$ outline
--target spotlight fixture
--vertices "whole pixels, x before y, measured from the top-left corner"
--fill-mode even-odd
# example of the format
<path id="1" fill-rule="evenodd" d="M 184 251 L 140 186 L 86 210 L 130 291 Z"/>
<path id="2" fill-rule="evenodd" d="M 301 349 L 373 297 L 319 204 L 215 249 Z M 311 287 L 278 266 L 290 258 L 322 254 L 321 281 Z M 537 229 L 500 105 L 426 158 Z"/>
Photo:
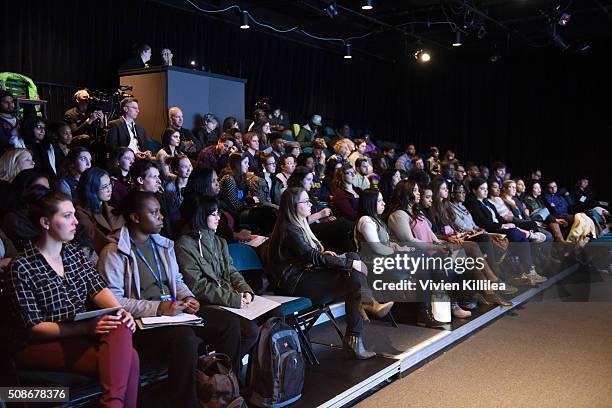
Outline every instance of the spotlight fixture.
<path id="1" fill-rule="evenodd" d="M 351 52 L 351 43 L 349 42 L 348 41 L 345 45 L 345 52 L 344 59 L 352 59 Z"/>
<path id="2" fill-rule="evenodd" d="M 420 49 L 416 52 L 415 52 L 414 56 L 416 60 L 422 63 L 428 63 L 431 59 L 431 55 L 426 50 Z"/>
<path id="3" fill-rule="evenodd" d="M 248 29 L 250 28 L 249 21 L 248 11 L 243 9 L 241 19 L 241 23 L 240 28 L 243 29 Z"/>
<path id="4" fill-rule="evenodd" d="M 330 3 L 323 9 L 332 20 L 334 17 L 339 15 L 339 11 L 336 3 L 335 1 Z"/>
<path id="5" fill-rule="evenodd" d="M 558 23 L 558 24 L 562 26 L 566 26 L 568 25 L 570 21 L 571 15 L 567 13 L 562 13 L 559 18 Z"/>
<path id="6" fill-rule="evenodd" d="M 369 10 L 373 9 L 373 0 L 367 0 L 365 1 L 364 1 L 361 7 L 364 10 Z"/>
<path id="7" fill-rule="evenodd" d="M 461 38 L 461 33 L 460 31 L 456 31 L 455 40 L 453 44 L 451 45 L 454 47 L 459 47 L 462 45 Z"/>
<path id="8" fill-rule="evenodd" d="M 192 68 L 192 69 L 196 69 L 196 62 L 195 60 L 191 60 L 190 63 L 189 63 Z"/>

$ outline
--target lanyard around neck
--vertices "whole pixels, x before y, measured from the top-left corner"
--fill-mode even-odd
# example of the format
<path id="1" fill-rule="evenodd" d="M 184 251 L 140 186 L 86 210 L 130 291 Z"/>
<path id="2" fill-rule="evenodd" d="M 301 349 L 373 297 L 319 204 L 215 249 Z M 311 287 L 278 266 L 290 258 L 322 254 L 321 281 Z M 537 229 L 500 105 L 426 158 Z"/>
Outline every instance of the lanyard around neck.
<path id="1" fill-rule="evenodd" d="M 142 252 L 135 242 L 130 236 L 130 240 L 134 247 L 137 255 L 145 265 L 154 277 L 160 288 L 162 295 L 166 294 L 163 285 L 163 278 L 162 274 L 161 267 L 157 254 L 156 247 L 153 240 L 149 236 L 149 241 L 153 254 L 157 271 L 157 275 L 151 266 L 145 258 Z"/>

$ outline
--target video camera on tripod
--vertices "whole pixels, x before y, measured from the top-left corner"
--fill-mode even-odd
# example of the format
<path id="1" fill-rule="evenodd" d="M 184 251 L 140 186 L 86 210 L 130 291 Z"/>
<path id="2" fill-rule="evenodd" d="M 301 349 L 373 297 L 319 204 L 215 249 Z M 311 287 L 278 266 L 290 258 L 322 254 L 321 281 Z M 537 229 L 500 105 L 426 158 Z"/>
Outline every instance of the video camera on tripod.
<path id="1" fill-rule="evenodd" d="M 133 88 L 132 86 L 124 85 L 111 93 L 100 90 L 88 90 L 89 96 L 88 103 L 89 107 L 88 111 L 94 111 L 98 110 L 103 112 L 106 120 L 104 128 L 109 121 L 116 119 L 121 116 L 120 103 L 122 99 L 133 96 L 130 92 Z"/>

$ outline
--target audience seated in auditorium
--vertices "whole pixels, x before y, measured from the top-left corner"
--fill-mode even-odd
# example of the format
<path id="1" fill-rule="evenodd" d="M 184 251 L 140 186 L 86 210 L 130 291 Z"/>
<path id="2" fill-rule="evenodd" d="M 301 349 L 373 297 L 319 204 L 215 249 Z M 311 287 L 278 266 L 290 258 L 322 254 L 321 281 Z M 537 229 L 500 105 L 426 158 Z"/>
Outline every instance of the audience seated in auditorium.
<path id="1" fill-rule="evenodd" d="M 382 196 L 377 189 L 367 189 L 362 192 L 359 202 L 359 219 L 355 225 L 354 232 L 354 237 L 357 251 L 369 270 L 373 270 L 374 258 L 378 257 L 391 255 L 397 250 L 404 250 L 402 248 L 390 243 L 387 227 L 381 219 L 385 206 Z M 387 315 L 393 306 L 393 302 L 387 302 L 381 305 L 371 293 L 366 297 L 362 291 L 362 305 L 360 310 L 365 321 L 369 320 L 368 313 L 380 319 Z"/>
<path id="2" fill-rule="evenodd" d="M 56 165 L 55 154 L 55 150 L 51 142 L 50 133 L 46 133 L 47 127 L 47 123 L 43 118 L 37 117 L 33 117 L 24 121 L 22 128 L 24 140 L 28 149 L 31 151 L 36 170 L 54 178 L 56 177 L 58 169 Z"/>
<path id="3" fill-rule="evenodd" d="M 249 190 L 248 195 L 252 197 L 257 197 L 260 203 L 266 203 L 272 205 L 272 192 L 274 186 L 276 182 L 275 177 L 277 163 L 272 153 L 266 153 L 260 152 L 257 158 L 259 163 L 258 171 L 249 177 Z"/>
<path id="4" fill-rule="evenodd" d="M 5 151 L 11 148 L 25 148 L 26 146 L 24 141 L 21 136 L 20 123 L 19 119 L 15 115 L 15 107 L 14 98 L 11 93 L 5 90 L 0 90 L 0 156 L 4 154 Z"/>
<path id="5" fill-rule="evenodd" d="M 492 164 L 490 169 L 491 173 L 487 179 L 489 182 L 493 181 L 497 182 L 500 189 L 503 185 L 503 181 L 505 180 L 506 170 L 506 165 L 499 161 Z"/>
<path id="6" fill-rule="evenodd" d="M 191 207 L 197 204 L 197 198 L 200 196 L 211 196 L 217 198 L 220 191 L 220 186 L 217 174 L 214 170 L 206 167 L 201 167 L 194 170 L 191 174 L 183 193 L 184 199 L 181 205 L 181 218 L 184 225 L 187 221 L 187 215 L 196 211 Z M 247 229 L 238 229 L 239 222 L 238 215 L 232 212 L 222 200 L 219 201 L 220 219 L 216 234 L 224 239 L 229 243 L 233 243 L 239 241 L 247 241 L 251 239 L 251 231 Z"/>
<path id="7" fill-rule="evenodd" d="M 243 154 L 248 160 L 248 164 L 247 171 L 254 173 L 258 171 L 257 155 L 260 150 L 259 137 L 256 133 L 248 132 L 244 137 L 245 149 Z"/>
<path id="8" fill-rule="evenodd" d="M 361 139 L 356 139 L 354 140 L 355 150 L 349 155 L 348 159 L 350 163 L 353 167 L 356 167 L 356 163 L 357 159 L 362 158 L 366 158 L 367 161 L 367 157 L 365 153 L 366 148 L 366 144 L 365 140 Z"/>
<path id="9" fill-rule="evenodd" d="M 89 105 L 89 100 L 90 96 L 87 89 L 79 89 L 74 95 L 74 99 L 75 105 L 64 113 L 63 121 L 69 125 L 74 139 L 85 139 L 85 143 L 90 143 L 99 132 L 101 132 L 105 124 L 105 119 L 104 114 L 100 109 L 95 109 Z"/>
<path id="10" fill-rule="evenodd" d="M 119 229 L 125 225 L 125 221 L 122 216 L 114 213 L 113 209 L 108 203 L 112 194 L 112 183 L 109 175 L 105 170 L 94 167 L 87 170 L 82 174 L 78 184 L 77 193 L 73 200 L 79 203 L 76 207 L 76 217 L 80 225 L 84 230 L 87 242 L 79 242 L 80 246 L 92 249 L 99 255 L 104 247 L 104 246 L 113 241 L 112 237 Z"/>
<path id="11" fill-rule="evenodd" d="M 439 156 L 440 155 L 439 148 L 435 146 L 430 146 L 430 156 L 427 160 L 426 169 L 428 173 L 434 177 L 440 174 L 441 170 L 441 162 Z"/>
<path id="12" fill-rule="evenodd" d="M 130 170 L 131 177 L 133 181 L 133 189 L 139 191 L 154 193 L 161 206 L 161 212 L 163 216 L 163 222 L 164 226 L 161 233 L 166 237 L 173 237 L 173 227 L 181 218 L 179 209 L 173 206 L 172 197 L 163 194 L 162 187 L 162 182 L 159 169 L 157 162 L 150 159 L 145 158 L 143 159 L 137 159 L 132 166 Z M 117 208 L 121 207 L 120 203 Z"/>
<path id="13" fill-rule="evenodd" d="M 235 151 L 234 146 L 234 141 L 225 134 L 223 134 L 218 140 L 215 145 L 208 146 L 201 150 L 198 155 L 198 165 L 212 168 L 219 173 L 226 167 L 228 160 L 229 154 Z"/>
<path id="14" fill-rule="evenodd" d="M 303 188 L 287 188 L 282 197 L 277 222 L 269 239 L 266 258 L 268 272 L 280 294 L 291 296 L 302 296 L 310 298 L 316 304 L 330 298 L 344 298 L 346 313 L 346 330 L 343 342 L 343 348 L 350 357 L 360 359 L 368 359 L 374 357 L 376 353 L 366 350 L 362 340 L 363 322 L 359 310 L 361 302 L 361 288 L 368 286 L 364 274 L 366 270 L 356 254 L 348 254 L 342 258 L 333 252 L 327 251 L 313 233 L 306 218 L 311 214 L 311 203 L 307 193 Z"/>
<path id="15" fill-rule="evenodd" d="M 145 129 L 135 122 L 139 114 L 139 109 L 138 100 L 131 97 L 122 99 L 120 106 L 122 113 L 121 118 L 109 122 L 109 130 L 106 137 L 106 141 L 107 151 L 110 153 L 114 152 L 119 147 L 129 147 L 135 153 L 143 152 L 151 156 L 147 146 L 148 140 Z"/>
<path id="16" fill-rule="evenodd" d="M 183 127 L 184 119 L 182 110 L 178 107 L 171 107 L 168 111 L 168 126 L 176 130 L 180 133 L 180 144 L 179 151 L 188 154 L 191 158 L 197 153 L 196 149 L 195 142 L 192 132 L 188 129 Z"/>
<path id="17" fill-rule="evenodd" d="M 196 199 L 197 204 L 191 207 L 194 212 L 186 217 L 191 228 L 186 228 L 175 243 L 177 260 L 187 285 L 199 302 L 205 305 L 214 305 L 235 308 L 243 308 L 252 302 L 255 295 L 253 290 L 233 265 L 233 261 L 229 253 L 227 242 L 215 234 L 220 217 L 217 199 L 210 196 L 201 196 Z M 222 310 L 224 320 L 238 319 L 241 331 L 241 339 L 240 356 L 247 354 L 256 342 L 259 330 L 255 322 L 243 318 L 239 318 L 230 312 Z"/>
<path id="18" fill-rule="evenodd" d="M 363 157 L 364 158 L 358 158 L 355 164 L 355 169 L 356 173 L 353 182 L 354 186 L 363 190 L 370 188 L 370 181 L 368 177 L 370 170 L 370 166 L 367 158 Z"/>
<path id="19" fill-rule="evenodd" d="M 284 146 L 285 142 L 283 138 L 281 133 L 277 132 L 273 132 L 270 136 L 270 141 L 271 153 L 273 157 L 277 162 L 278 167 L 278 159 L 284 154 L 285 150 Z"/>
<path id="20" fill-rule="evenodd" d="M 271 129 L 269 121 L 266 119 L 258 121 L 253 127 L 251 132 L 255 133 L 258 137 L 259 141 L 259 150 L 266 150 L 270 145 L 269 136 L 271 133 Z"/>
<path id="21" fill-rule="evenodd" d="M 395 169 L 400 170 L 409 171 L 412 167 L 412 158 L 417 157 L 416 148 L 413 144 L 409 144 L 406 149 L 405 153 L 400 156 L 395 163 Z"/>
<path id="22" fill-rule="evenodd" d="M 71 199 L 76 200 L 76 192 L 80 177 L 82 173 L 91 167 L 92 158 L 91 154 L 87 148 L 78 146 L 71 149 L 63 163 L 58 175 L 59 179 L 57 185 L 58 190 L 69 196 Z"/>
<path id="23" fill-rule="evenodd" d="M 279 206 L 282 193 L 286 190 L 288 181 L 296 166 L 296 159 L 293 155 L 285 154 L 279 158 L 278 162 L 280 167 L 277 172 L 273 181 L 271 194 L 273 203 Z"/>
<path id="24" fill-rule="evenodd" d="M 273 111 L 268 115 L 268 119 L 271 127 L 274 131 L 281 132 L 286 129 L 289 129 L 291 125 L 288 113 L 282 111 L 280 107 L 273 109 Z"/>
<path id="25" fill-rule="evenodd" d="M 47 176 L 32 169 L 21 171 L 14 179 L 10 186 L 12 193 L 6 200 L 1 201 L 6 206 L 0 214 L 2 215 L 2 229 L 20 252 L 28 242 L 37 236 L 37 228 L 32 223 L 29 216 L 29 206 L 41 196 L 45 195 L 51 186 Z"/>
<path id="26" fill-rule="evenodd" d="M 302 147 L 306 147 L 311 146 L 312 142 L 320 135 L 319 129 L 322 125 L 322 119 L 320 115 L 314 115 L 310 118 L 309 122 L 301 127 L 299 132 L 296 136 L 296 141 L 299 142 Z"/>
<path id="27" fill-rule="evenodd" d="M 180 141 L 180 132 L 174 128 L 168 127 L 164 132 L 162 136 L 161 149 L 157 152 L 156 159 L 161 172 L 162 178 L 165 182 L 172 181 L 177 176 L 171 172 L 169 166 L 170 159 L 176 155 L 179 151 Z"/>
<path id="28" fill-rule="evenodd" d="M 187 407 L 197 406 L 196 383 L 197 362 L 199 357 L 197 336 L 212 345 L 216 351 L 229 355 L 236 371 L 240 366 L 240 336 L 238 319 L 229 318 L 220 310 L 204 306 L 203 308 L 184 282 L 176 259 L 174 242 L 158 234 L 163 224 L 159 203 L 152 193 L 133 191 L 125 200 L 121 211 L 128 224 L 117 232 L 117 241 L 106 246 L 99 257 L 98 270 L 121 305 L 136 318 L 159 316 L 173 316 L 181 313 L 198 314 L 207 320 L 203 327 L 189 326 L 174 326 L 138 331 L 134 336 L 134 345 L 141 356 L 165 362 L 168 368 L 168 386 L 172 393 L 172 403 Z"/>
<path id="29" fill-rule="evenodd" d="M 116 314 L 105 315 L 98 319 L 90 319 L 78 322 L 71 321 L 77 313 L 85 312 L 90 301 L 98 308 L 121 307 L 94 267 L 76 246 L 68 243 L 74 238 L 77 222 L 74 208 L 68 196 L 58 192 L 50 193 L 30 203 L 30 214 L 37 230 L 37 237 L 26 244 L 24 251 L 14 259 L 10 267 L 5 287 L 10 303 L 9 315 L 13 329 L 6 334 L 13 338 L 16 347 L 14 356 L 17 368 L 45 371 L 66 371 L 98 376 L 101 386 L 100 407 L 136 407 L 139 382 L 139 356 L 132 346 L 132 332 L 136 329 L 132 315 L 121 308 Z"/>
<path id="30" fill-rule="evenodd" d="M 72 140 L 71 128 L 64 122 L 54 122 L 49 125 L 49 129 L 51 144 L 54 150 L 55 169 L 57 175 L 59 173 L 64 161 L 68 154 Z"/>
<path id="31" fill-rule="evenodd" d="M 259 203 L 259 198 L 248 196 L 249 184 L 247 177 L 249 162 L 249 158 L 246 153 L 241 154 L 237 153 L 230 154 L 228 164 L 223 171 L 221 176 L 219 197 L 234 215 L 239 216 L 245 211 Z"/>
<path id="32" fill-rule="evenodd" d="M 231 129 L 235 129 L 240 130 L 239 124 L 237 119 L 233 116 L 229 116 L 224 119 L 222 129 L 223 133 L 229 133 Z"/>
<path id="33" fill-rule="evenodd" d="M 332 201 L 336 209 L 338 216 L 345 218 L 351 221 L 357 221 L 359 214 L 359 197 L 362 190 L 353 186 L 353 182 L 355 175 L 355 171 L 350 164 L 344 164 L 335 170 L 333 181 L 335 188 L 333 192 L 333 197 Z"/>
<path id="34" fill-rule="evenodd" d="M 177 176 L 173 181 L 166 183 L 163 194 L 174 208 L 180 208 L 184 197 L 183 195 L 183 191 L 186 186 L 193 168 L 191 161 L 184 153 L 179 153 L 170 159 L 170 171 Z"/>
<path id="35" fill-rule="evenodd" d="M 466 201 L 465 206 L 469 210 L 477 225 L 483 228 L 490 233 L 496 233 L 505 234 L 508 239 L 511 243 L 515 243 L 512 248 L 519 258 L 522 269 L 522 273 L 520 279 L 527 281 L 533 285 L 546 281 L 546 277 L 542 276 L 537 273 L 532 259 L 531 250 L 528 244 L 529 231 L 523 230 L 516 227 L 514 223 L 505 223 L 492 204 L 486 200 L 488 193 L 487 183 L 483 179 L 475 178 L 470 182 L 471 194 Z"/>
<path id="36" fill-rule="evenodd" d="M 401 179 L 401 175 L 400 171 L 393 168 L 384 171 L 381 175 L 378 187 L 382 194 L 384 199 L 385 203 L 389 202 L 390 204 L 393 193 L 396 186 Z"/>
<path id="37" fill-rule="evenodd" d="M 196 153 L 197 152 L 201 151 L 204 147 L 213 145 L 217 143 L 218 136 L 217 132 L 218 120 L 213 113 L 206 113 L 202 118 L 201 126 L 198 126 L 192 130 L 193 133 Z"/>
<path id="38" fill-rule="evenodd" d="M 0 180 L 2 187 L 2 193 L 10 193 L 6 188 L 15 178 L 21 171 L 34 168 L 35 166 L 31 151 L 25 148 L 14 148 L 6 151 L 4 153 L 0 158 Z"/>
<path id="39" fill-rule="evenodd" d="M 129 147 L 120 147 L 114 153 L 111 171 L 112 195 L 109 203 L 112 207 L 116 208 L 133 186 L 133 181 L 130 172 L 130 170 L 135 160 L 135 154 Z"/>
<path id="40" fill-rule="evenodd" d="M 285 142 L 284 145 L 285 154 L 290 155 L 291 155 L 297 158 L 301 153 L 301 148 L 299 143 L 290 141 L 289 142 Z"/>

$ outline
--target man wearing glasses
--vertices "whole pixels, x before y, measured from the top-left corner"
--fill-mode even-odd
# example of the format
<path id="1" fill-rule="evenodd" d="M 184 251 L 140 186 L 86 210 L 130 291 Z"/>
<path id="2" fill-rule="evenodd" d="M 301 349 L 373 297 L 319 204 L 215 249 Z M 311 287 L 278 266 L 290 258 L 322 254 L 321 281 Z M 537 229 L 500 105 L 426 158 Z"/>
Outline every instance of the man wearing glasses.
<path id="1" fill-rule="evenodd" d="M 123 99 L 119 105 L 123 113 L 122 117 L 109 123 L 109 129 L 106 140 L 107 150 L 110 155 L 119 147 L 128 147 L 135 152 L 133 153 L 151 157 L 151 152 L 147 150 L 147 145 L 148 139 L 144 128 L 136 123 L 135 120 L 138 116 L 139 112 L 138 100 L 134 98 L 129 97 Z"/>

